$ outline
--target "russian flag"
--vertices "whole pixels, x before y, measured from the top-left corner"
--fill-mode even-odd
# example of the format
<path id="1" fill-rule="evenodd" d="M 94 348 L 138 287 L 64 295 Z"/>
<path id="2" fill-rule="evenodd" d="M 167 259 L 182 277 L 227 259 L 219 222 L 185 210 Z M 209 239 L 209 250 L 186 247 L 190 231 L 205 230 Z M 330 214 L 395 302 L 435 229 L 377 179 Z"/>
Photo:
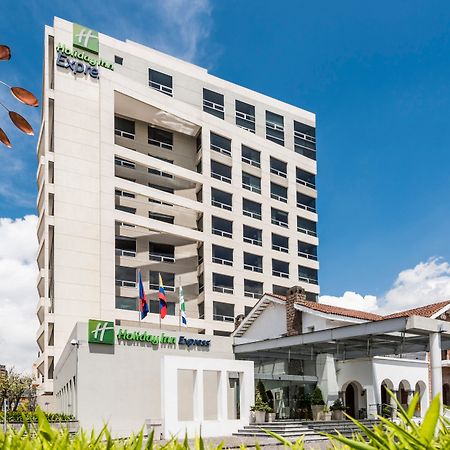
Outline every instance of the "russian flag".
<path id="1" fill-rule="evenodd" d="M 161 319 L 165 319 L 164 318 L 167 314 L 167 305 L 166 296 L 165 292 L 161 275 L 159 273 L 159 291 L 158 295 L 160 307 L 160 315 Z"/>
<path id="2" fill-rule="evenodd" d="M 141 272 L 139 270 L 139 297 L 140 301 L 139 302 L 139 306 L 140 316 L 141 320 L 145 318 L 147 315 L 149 311 L 148 305 L 146 299 L 144 288 L 142 280 Z"/>

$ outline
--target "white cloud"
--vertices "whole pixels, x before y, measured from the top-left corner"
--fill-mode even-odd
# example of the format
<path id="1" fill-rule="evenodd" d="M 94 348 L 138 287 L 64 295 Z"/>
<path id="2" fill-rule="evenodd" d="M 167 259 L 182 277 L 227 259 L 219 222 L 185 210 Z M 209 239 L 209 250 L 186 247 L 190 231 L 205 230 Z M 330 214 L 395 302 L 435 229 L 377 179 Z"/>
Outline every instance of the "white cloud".
<path id="1" fill-rule="evenodd" d="M 16 220 L 5 218 L 0 218 L 0 346 L 0 363 L 9 366 L 15 366 L 18 370 L 31 373 L 31 366 L 37 354 L 37 346 L 35 342 L 35 335 L 38 325 L 35 310 L 38 298 L 36 287 L 37 266 L 35 262 L 37 247 L 36 229 L 37 217 L 30 215 Z"/>
<path id="2" fill-rule="evenodd" d="M 428 261 L 419 263 L 413 268 L 403 270 L 398 275 L 392 287 L 382 296 L 378 298 L 372 295 L 361 295 L 354 292 L 347 291 L 341 296 L 333 296 L 325 295 L 320 297 L 320 303 L 366 311 L 374 312 L 382 314 L 386 314 L 429 304 L 445 300 L 450 300 L 450 266 L 448 262 L 444 261 L 440 258 L 430 258 Z"/>

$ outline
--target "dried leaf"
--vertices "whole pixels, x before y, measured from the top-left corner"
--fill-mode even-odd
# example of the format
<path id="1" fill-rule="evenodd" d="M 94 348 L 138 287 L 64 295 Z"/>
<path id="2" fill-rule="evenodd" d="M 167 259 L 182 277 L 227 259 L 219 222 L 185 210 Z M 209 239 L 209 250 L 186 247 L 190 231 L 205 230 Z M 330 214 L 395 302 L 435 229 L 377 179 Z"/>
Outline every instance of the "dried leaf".
<path id="1" fill-rule="evenodd" d="M 39 106 L 39 104 L 38 100 L 34 94 L 27 90 L 23 88 L 19 87 L 11 87 L 11 92 L 13 95 L 15 97 L 20 101 L 26 105 L 35 107 Z"/>
<path id="2" fill-rule="evenodd" d="M 11 57 L 11 52 L 9 47 L 5 45 L 0 45 L 0 60 L 9 60 Z"/>
<path id="3" fill-rule="evenodd" d="M 9 115 L 11 120 L 17 128 L 18 128 L 23 132 L 28 135 L 34 135 L 34 132 L 31 126 L 25 118 L 19 114 L 13 111 L 9 111 Z"/>
<path id="4" fill-rule="evenodd" d="M 12 145 L 9 139 L 4 131 L 0 127 L 0 142 L 1 142 L 6 146 L 9 148 L 12 148 Z"/>

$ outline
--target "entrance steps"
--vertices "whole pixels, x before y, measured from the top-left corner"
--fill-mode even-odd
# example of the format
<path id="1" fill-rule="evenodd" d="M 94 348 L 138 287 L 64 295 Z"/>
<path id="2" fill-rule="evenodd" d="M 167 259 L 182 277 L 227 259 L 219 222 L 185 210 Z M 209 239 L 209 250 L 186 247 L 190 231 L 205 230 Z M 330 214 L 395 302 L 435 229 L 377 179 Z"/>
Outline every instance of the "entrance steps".
<path id="1" fill-rule="evenodd" d="M 305 441 L 320 440 L 327 438 L 320 433 L 335 434 L 340 433 L 350 438 L 352 434 L 360 430 L 354 423 L 349 420 L 333 421 L 312 421 L 290 420 L 279 420 L 279 421 L 248 425 L 234 433 L 235 436 L 259 438 L 266 438 L 271 437 L 262 430 L 269 430 L 293 442 L 303 436 Z M 371 429 L 379 421 L 366 419 L 359 421 Z"/>

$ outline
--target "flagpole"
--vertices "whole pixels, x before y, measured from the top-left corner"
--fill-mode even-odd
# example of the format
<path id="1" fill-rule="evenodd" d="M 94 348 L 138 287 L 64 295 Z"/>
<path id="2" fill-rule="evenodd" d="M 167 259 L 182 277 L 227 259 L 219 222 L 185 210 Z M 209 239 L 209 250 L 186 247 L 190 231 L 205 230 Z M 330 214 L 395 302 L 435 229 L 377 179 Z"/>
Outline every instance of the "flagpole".
<path id="1" fill-rule="evenodd" d="M 179 285 L 178 289 L 179 299 L 179 331 L 181 331 L 181 294 L 180 290 L 181 288 L 181 276 L 178 277 Z"/>
<path id="2" fill-rule="evenodd" d="M 138 312 L 139 328 L 141 328 L 141 317 L 140 304 L 139 287 L 139 282 L 138 284 L 138 299 L 137 297 Z M 141 278 L 141 272 L 139 268 L 139 281 Z"/>
<path id="3" fill-rule="evenodd" d="M 159 297 L 160 281 L 159 281 L 158 295 L 159 312 L 159 327 L 161 331 L 161 307 Z M 161 276 L 159 271 L 159 280 L 160 280 L 161 280 Z"/>

